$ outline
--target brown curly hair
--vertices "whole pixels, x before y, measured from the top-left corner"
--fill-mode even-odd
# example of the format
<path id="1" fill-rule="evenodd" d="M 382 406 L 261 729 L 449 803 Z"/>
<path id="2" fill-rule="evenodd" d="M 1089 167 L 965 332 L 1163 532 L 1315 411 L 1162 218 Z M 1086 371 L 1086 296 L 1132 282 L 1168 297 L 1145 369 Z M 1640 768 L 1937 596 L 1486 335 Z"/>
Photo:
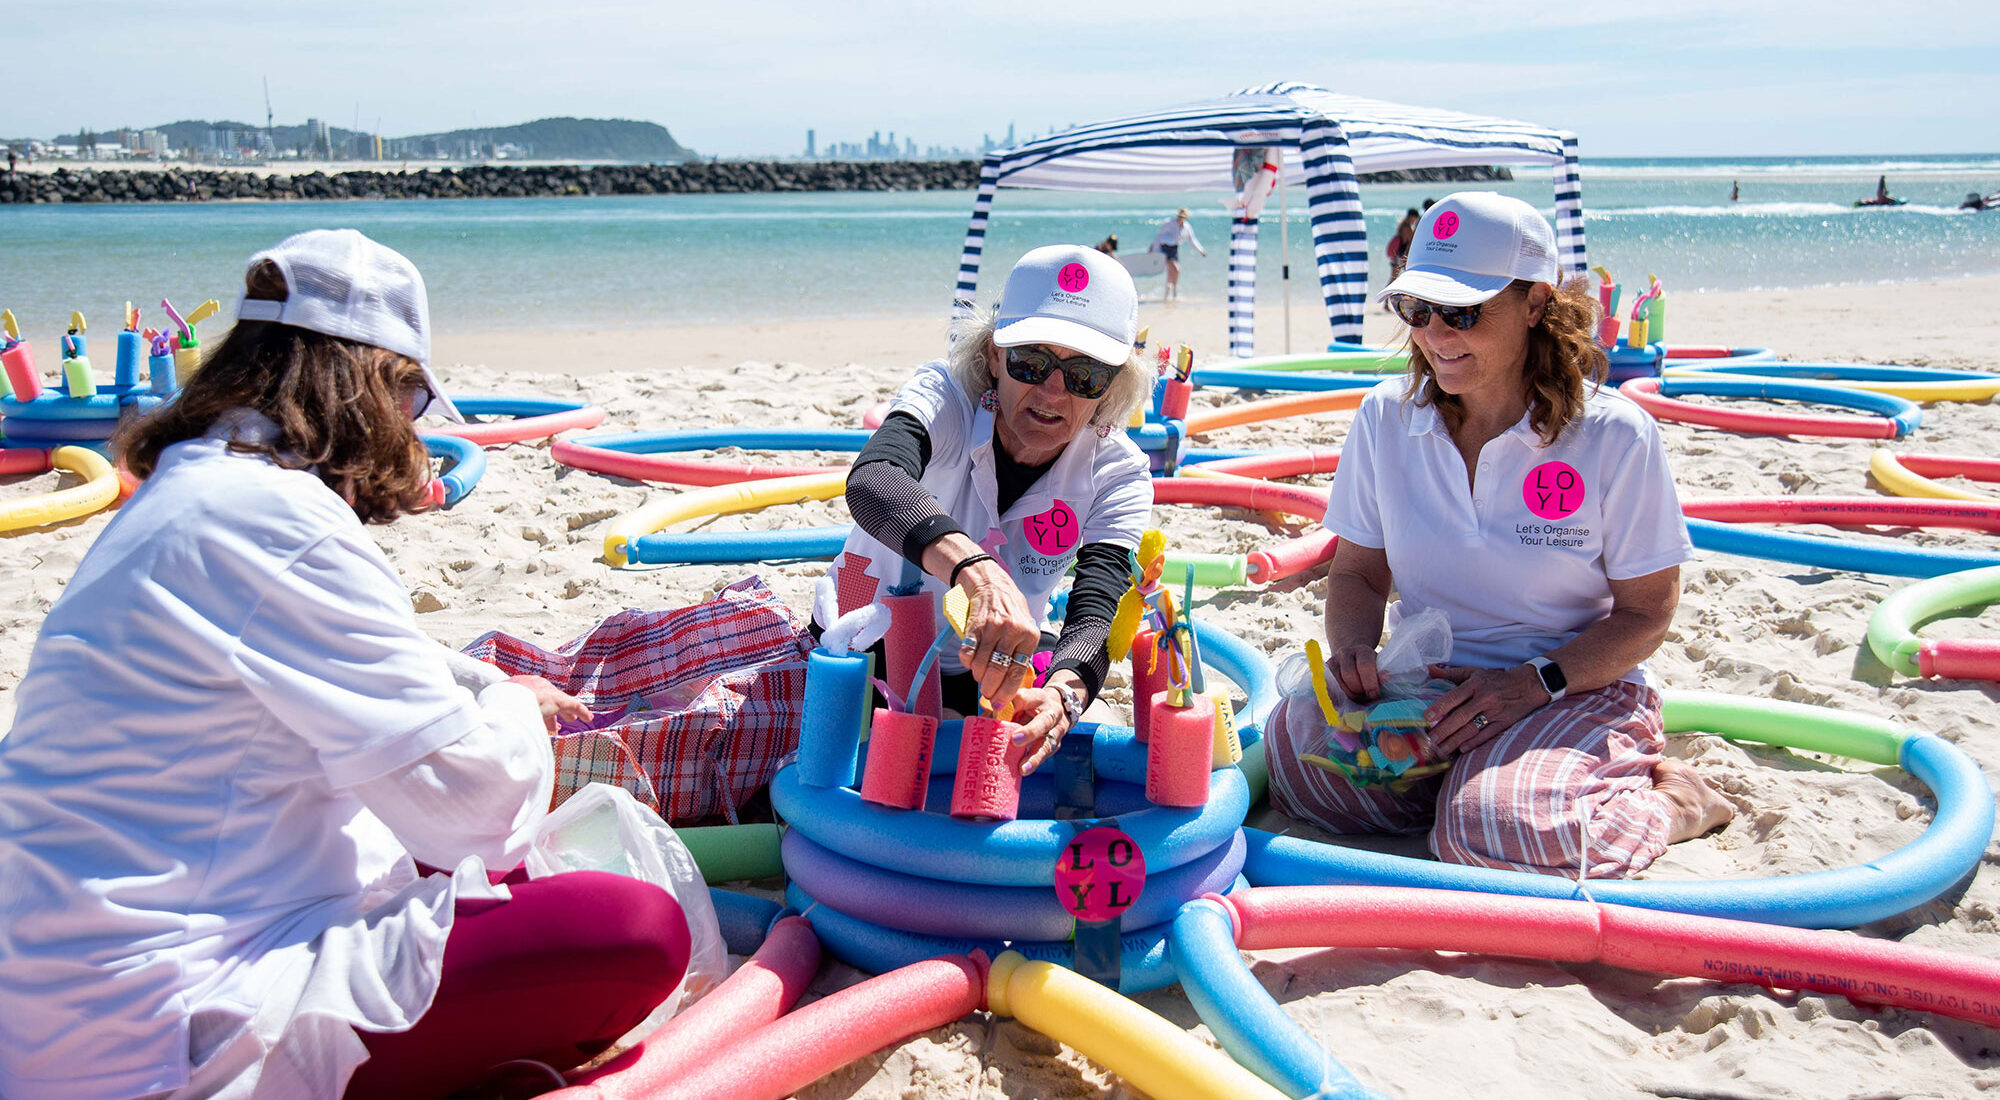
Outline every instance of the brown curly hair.
<path id="1" fill-rule="evenodd" d="M 1524 377 L 1529 399 L 1529 422 L 1546 446 L 1554 443 L 1564 429 L 1581 413 L 1586 399 L 1602 383 L 1608 375 L 1608 358 L 1595 338 L 1599 304 L 1586 279 L 1579 278 L 1555 287 L 1538 323 L 1529 330 Z M 1438 387 L 1433 368 L 1414 339 L 1406 340 L 1410 366 L 1407 395 L 1419 405 L 1432 405 L 1454 423 L 1462 413 L 1459 399 Z M 1503 293 L 1525 295 L 1534 282 L 1516 279 Z"/>
<path id="2" fill-rule="evenodd" d="M 419 363 L 386 350 L 276 322 L 240 321 L 209 354 L 172 400 L 120 430 L 112 444 L 135 477 L 149 477 L 166 447 L 206 435 L 217 420 L 234 409 L 250 408 L 277 424 L 276 438 L 266 442 L 232 440 L 233 452 L 264 455 L 285 468 L 310 470 L 351 505 L 363 522 L 384 523 L 427 506 L 432 467 L 408 415 L 411 396 L 425 384 Z M 245 275 L 249 298 L 284 300 L 288 292 L 278 266 L 265 260 Z"/>

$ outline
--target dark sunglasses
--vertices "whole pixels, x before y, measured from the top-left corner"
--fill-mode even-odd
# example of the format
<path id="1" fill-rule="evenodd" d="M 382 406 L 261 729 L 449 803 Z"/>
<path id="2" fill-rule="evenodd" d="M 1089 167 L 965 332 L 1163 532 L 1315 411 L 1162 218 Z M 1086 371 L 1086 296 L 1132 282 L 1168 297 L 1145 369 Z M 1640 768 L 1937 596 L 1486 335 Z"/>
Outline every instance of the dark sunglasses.
<path id="1" fill-rule="evenodd" d="M 1042 348 L 1031 346 L 1007 348 L 1006 369 L 1011 378 L 1026 385 L 1038 386 L 1059 368 L 1063 375 L 1065 388 L 1070 394 L 1089 399 L 1101 398 L 1108 390 L 1122 367 L 1103 363 L 1087 356 L 1080 356 L 1064 359 Z"/>
<path id="2" fill-rule="evenodd" d="M 1418 330 L 1427 326 L 1434 315 L 1448 327 L 1460 331 L 1469 330 L 1477 324 L 1482 312 L 1483 304 L 1460 307 L 1436 304 L 1407 294 L 1390 295 L 1386 302 L 1392 311 L 1412 330 Z"/>

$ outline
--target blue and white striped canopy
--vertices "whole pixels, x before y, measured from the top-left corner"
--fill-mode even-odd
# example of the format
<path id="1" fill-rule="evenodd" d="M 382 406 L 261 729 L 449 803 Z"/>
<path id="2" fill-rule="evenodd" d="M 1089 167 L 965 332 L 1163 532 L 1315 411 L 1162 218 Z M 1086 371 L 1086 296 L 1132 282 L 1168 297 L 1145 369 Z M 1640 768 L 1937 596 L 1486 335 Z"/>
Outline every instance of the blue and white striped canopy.
<path id="1" fill-rule="evenodd" d="M 1306 186 L 1321 285 L 1336 339 L 1359 340 L 1367 277 L 1367 247 L 1356 174 L 1400 169 L 1485 165 L 1550 165 L 1554 176 L 1560 263 L 1566 275 L 1580 274 L 1586 266 L 1575 136 L 1535 124 L 1341 95 L 1307 84 L 1280 81 L 1210 100 L 1075 128 L 986 155 L 955 296 L 962 307 L 974 299 L 987 218 L 996 187 L 1012 187 L 1140 193 L 1235 189 L 1232 174 L 1235 149 L 1277 147 L 1287 186 Z M 1254 290 L 1254 262 L 1231 263 L 1232 352 L 1251 355 L 1249 321 Z M 1233 226 L 1232 254 L 1255 258 L 1255 219 Z"/>

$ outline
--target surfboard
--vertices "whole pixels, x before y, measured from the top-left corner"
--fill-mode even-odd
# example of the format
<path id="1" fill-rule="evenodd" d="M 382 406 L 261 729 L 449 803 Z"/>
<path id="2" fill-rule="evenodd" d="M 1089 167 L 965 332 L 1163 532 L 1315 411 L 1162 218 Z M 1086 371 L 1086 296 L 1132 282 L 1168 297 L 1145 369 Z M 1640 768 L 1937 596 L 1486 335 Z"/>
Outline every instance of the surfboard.
<path id="1" fill-rule="evenodd" d="M 1114 256 L 1128 271 L 1135 278 L 1164 274 L 1166 261 L 1163 252 L 1147 252 L 1119 253 Z"/>

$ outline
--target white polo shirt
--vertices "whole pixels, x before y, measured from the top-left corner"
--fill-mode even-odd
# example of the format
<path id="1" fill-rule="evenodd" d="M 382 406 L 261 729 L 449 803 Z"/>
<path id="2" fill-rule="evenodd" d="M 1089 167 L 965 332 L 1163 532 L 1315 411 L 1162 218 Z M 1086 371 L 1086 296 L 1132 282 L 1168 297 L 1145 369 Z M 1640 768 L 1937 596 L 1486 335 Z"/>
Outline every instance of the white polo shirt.
<path id="1" fill-rule="evenodd" d="M 492 682 L 475 696 L 455 680 L 446 650 L 419 632 L 406 589 L 349 507 L 314 475 L 230 450 L 222 437 L 177 443 L 89 550 L 43 625 L 19 690 L 15 723 L 0 743 L 0 1094 L 13 1100 L 147 1095 L 335 1097 L 365 1052 L 349 1027 L 400 1031 L 431 1003 L 456 894 L 486 887 L 480 861 L 506 868 L 523 855 L 550 798 L 553 762 L 532 694 L 518 685 Z M 458 880 L 416 879 L 408 853 L 459 869 Z M 241 431 L 270 430 L 269 422 L 250 413 Z"/>
<path id="2" fill-rule="evenodd" d="M 922 366 L 895 396 L 889 411 L 909 413 L 925 426 L 931 442 L 931 458 L 919 482 L 941 507 L 1008 570 L 1033 612 L 1045 617 L 1051 598 L 1083 543 L 1102 542 L 1135 550 L 1150 520 L 1153 497 L 1149 461 L 1121 429 L 1103 438 L 1086 426 L 1061 453 L 1049 470 L 1002 515 L 998 514 L 993 415 L 961 388 L 942 359 Z M 924 592 L 942 593 L 943 583 L 907 565 L 899 550 L 876 541 L 856 525 L 844 549 L 870 558 L 869 574 L 880 582 L 882 591 L 922 576 Z M 940 658 L 947 672 L 963 671 L 953 647 Z"/>
<path id="3" fill-rule="evenodd" d="M 1356 413 L 1330 493 L 1325 525 L 1342 539 L 1385 551 L 1405 615 L 1433 606 L 1446 612 L 1452 624 L 1454 665 L 1508 668 L 1559 646 L 1609 613 L 1612 603 L 1609 581 L 1641 577 L 1692 559 L 1692 550 L 1656 424 L 1646 413 L 1608 387 L 1596 390 L 1553 445 L 1544 447 L 1526 417 L 1483 447 L 1471 486 L 1464 463 L 1436 409 L 1405 400 L 1406 378 L 1397 377 L 1372 388 Z M 1621 678 L 1652 686 L 1643 663 Z"/>

